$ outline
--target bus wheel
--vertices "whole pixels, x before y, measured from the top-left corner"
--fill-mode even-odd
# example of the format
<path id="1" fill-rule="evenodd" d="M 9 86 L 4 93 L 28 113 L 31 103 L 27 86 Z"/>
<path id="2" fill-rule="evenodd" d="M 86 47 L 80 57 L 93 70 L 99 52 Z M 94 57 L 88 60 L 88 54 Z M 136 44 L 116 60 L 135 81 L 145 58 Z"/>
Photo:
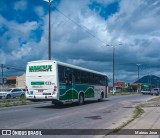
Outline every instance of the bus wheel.
<path id="1" fill-rule="evenodd" d="M 84 103 L 84 97 L 82 93 L 79 95 L 79 105 L 83 105 Z"/>

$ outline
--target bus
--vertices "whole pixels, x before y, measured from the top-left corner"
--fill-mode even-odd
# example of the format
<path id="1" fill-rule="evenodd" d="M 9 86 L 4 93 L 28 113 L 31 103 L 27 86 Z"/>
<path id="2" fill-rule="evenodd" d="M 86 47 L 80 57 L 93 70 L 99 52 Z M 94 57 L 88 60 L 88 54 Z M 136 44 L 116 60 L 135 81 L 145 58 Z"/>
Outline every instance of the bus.
<path id="1" fill-rule="evenodd" d="M 26 99 L 33 101 L 37 101 L 41 100 L 50 101 L 54 104 L 64 104 L 78 102 L 80 106 L 81 105 L 86 101 L 97 100 L 101 101 L 106 98 L 108 97 L 108 79 L 107 75 L 104 74 L 99 72 L 87 69 L 73 65 L 53 60 L 40 60 L 38 61 L 32 61 L 27 63 L 26 70 Z"/>

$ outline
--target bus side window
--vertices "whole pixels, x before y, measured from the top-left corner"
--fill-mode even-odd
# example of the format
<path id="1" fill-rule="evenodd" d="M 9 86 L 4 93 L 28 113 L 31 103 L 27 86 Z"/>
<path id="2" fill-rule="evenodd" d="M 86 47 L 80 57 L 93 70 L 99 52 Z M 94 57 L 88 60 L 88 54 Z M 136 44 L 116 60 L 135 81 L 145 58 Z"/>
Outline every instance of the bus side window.
<path id="1" fill-rule="evenodd" d="M 81 75 L 80 77 L 80 71 L 76 69 L 74 71 L 74 76 L 73 76 L 74 78 L 74 82 L 77 83 L 81 83 L 81 77 L 80 79 Z"/>
<path id="2" fill-rule="evenodd" d="M 68 84 L 72 84 L 72 81 L 73 77 L 72 79 L 73 71 L 71 68 L 66 67 L 65 70 L 65 83 Z"/>
<path id="3" fill-rule="evenodd" d="M 64 74 L 64 66 L 58 65 L 58 72 L 59 82 L 63 82 L 64 83 L 65 82 L 64 77 L 65 77 Z"/>
<path id="4" fill-rule="evenodd" d="M 65 83 L 68 84 L 69 84 L 70 81 L 69 74 L 65 73 L 65 78 L 64 76 L 65 80 Z"/>

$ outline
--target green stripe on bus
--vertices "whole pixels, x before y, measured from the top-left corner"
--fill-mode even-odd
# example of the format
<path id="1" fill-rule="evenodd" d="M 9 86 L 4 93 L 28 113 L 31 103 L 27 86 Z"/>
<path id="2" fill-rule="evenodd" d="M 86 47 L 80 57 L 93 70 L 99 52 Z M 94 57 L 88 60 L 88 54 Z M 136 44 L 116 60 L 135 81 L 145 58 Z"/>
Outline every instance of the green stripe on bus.
<path id="1" fill-rule="evenodd" d="M 74 99 L 78 99 L 78 93 L 74 90 L 71 90 L 67 91 L 64 95 L 60 96 L 60 100 L 65 100 Z"/>
<path id="2" fill-rule="evenodd" d="M 81 92 L 77 90 L 79 89 L 75 90 L 77 89 L 69 89 L 71 90 L 67 90 L 63 95 L 60 95 L 60 100 L 76 99 L 78 99 L 78 93 Z M 94 96 L 94 92 L 93 88 L 89 87 L 87 88 L 89 89 L 83 90 L 84 92 L 84 98 L 94 98 L 95 94 Z"/>
<path id="3" fill-rule="evenodd" d="M 42 81 L 40 82 L 31 82 L 31 85 L 44 85 L 44 82 Z"/>

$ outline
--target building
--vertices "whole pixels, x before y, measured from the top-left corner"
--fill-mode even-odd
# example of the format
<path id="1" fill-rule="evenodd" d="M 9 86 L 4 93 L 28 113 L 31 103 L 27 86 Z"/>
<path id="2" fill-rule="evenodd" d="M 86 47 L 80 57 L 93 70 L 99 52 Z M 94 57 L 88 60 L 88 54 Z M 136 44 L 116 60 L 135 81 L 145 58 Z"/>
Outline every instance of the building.
<path id="1" fill-rule="evenodd" d="M 117 82 L 113 85 L 116 87 L 119 87 L 123 89 L 125 88 L 126 84 L 127 83 L 120 81 L 122 82 Z"/>
<path id="2" fill-rule="evenodd" d="M 140 92 L 142 88 L 142 83 L 130 83 L 129 85 L 131 93 L 132 92 Z"/>
<path id="3" fill-rule="evenodd" d="M 128 83 L 122 82 L 124 81 L 120 81 L 115 83 L 114 84 L 116 91 L 117 92 L 124 92 L 128 91 Z"/>
<path id="4" fill-rule="evenodd" d="M 22 75 L 17 77 L 16 80 L 16 87 L 20 87 L 25 88 L 26 74 L 24 74 Z"/>
<path id="5" fill-rule="evenodd" d="M 26 74 L 24 74 L 20 76 L 11 76 L 6 78 L 6 82 L 4 87 L 2 88 L 14 88 L 18 87 L 25 88 Z"/>
<path id="6" fill-rule="evenodd" d="M 17 76 L 10 76 L 12 77 L 7 77 L 6 80 L 6 85 L 5 83 L 6 87 L 11 88 L 15 88 L 16 86 L 16 80 Z"/>

